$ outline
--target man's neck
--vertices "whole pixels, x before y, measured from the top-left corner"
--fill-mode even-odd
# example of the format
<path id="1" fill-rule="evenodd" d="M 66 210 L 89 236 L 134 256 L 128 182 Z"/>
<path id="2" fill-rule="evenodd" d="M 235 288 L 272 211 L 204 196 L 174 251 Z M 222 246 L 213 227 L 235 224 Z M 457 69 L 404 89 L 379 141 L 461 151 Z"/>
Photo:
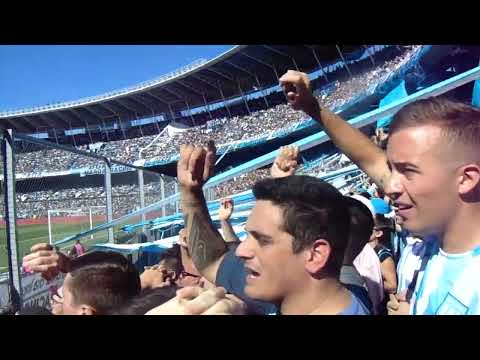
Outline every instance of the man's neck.
<path id="1" fill-rule="evenodd" d="M 326 277 L 321 279 L 311 279 L 306 283 L 304 287 L 285 297 L 281 304 L 281 313 L 284 315 L 298 315 L 321 314 L 328 314 L 333 315 L 340 312 L 350 305 L 351 299 L 350 294 L 336 278 Z"/>
<path id="2" fill-rule="evenodd" d="M 468 252 L 480 246 L 480 225 L 478 222 L 480 219 L 480 203 L 474 203 L 472 204 L 463 204 L 462 208 L 451 219 L 448 225 L 440 236 L 441 242 L 441 248 L 446 252 L 451 254 Z"/>

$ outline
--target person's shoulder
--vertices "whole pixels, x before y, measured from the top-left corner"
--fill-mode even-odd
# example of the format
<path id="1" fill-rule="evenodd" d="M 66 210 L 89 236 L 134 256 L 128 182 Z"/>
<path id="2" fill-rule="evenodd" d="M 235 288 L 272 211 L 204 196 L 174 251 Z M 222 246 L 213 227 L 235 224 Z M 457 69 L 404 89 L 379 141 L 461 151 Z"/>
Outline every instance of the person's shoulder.
<path id="1" fill-rule="evenodd" d="M 350 290 L 348 290 L 349 293 L 351 298 L 351 302 L 349 307 L 345 309 L 337 315 L 370 315 L 371 313 L 370 311 L 354 293 Z"/>

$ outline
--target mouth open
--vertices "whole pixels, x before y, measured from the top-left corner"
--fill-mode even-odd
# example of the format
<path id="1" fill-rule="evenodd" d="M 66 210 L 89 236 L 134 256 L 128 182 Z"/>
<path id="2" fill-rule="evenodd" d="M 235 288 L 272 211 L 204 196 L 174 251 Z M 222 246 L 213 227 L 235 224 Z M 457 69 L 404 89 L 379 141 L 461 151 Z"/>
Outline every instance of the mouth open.
<path id="1" fill-rule="evenodd" d="M 257 279 L 260 275 L 260 273 L 253 270 L 247 267 L 245 267 L 246 272 L 247 276 L 247 280 L 253 280 Z"/>
<path id="2" fill-rule="evenodd" d="M 401 203 L 395 203 L 394 206 L 396 214 L 405 220 L 407 218 L 410 211 L 415 206 Z"/>
<path id="3" fill-rule="evenodd" d="M 395 204 L 396 209 L 400 210 L 398 211 L 407 210 L 413 208 L 413 206 L 412 205 L 400 204 Z"/>

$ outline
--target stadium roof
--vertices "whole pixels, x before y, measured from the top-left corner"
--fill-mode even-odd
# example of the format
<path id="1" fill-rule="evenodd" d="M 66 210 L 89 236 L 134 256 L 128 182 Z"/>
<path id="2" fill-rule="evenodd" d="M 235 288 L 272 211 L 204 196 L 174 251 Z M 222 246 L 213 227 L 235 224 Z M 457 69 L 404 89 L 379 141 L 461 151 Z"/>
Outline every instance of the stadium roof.
<path id="1" fill-rule="evenodd" d="M 253 90 L 265 88 L 278 84 L 278 79 L 287 69 L 298 69 L 305 72 L 310 72 L 318 69 L 320 64 L 324 66 L 361 49 L 362 45 L 347 46 L 327 45 L 239 45 L 210 60 L 200 60 L 172 73 L 123 89 L 96 96 L 50 105 L 12 111 L 0 112 L 0 127 L 9 128 L 25 133 L 32 133 L 41 128 L 68 129 L 110 123 L 115 120 L 128 121 L 163 114 L 177 114 L 181 111 L 240 96 Z"/>

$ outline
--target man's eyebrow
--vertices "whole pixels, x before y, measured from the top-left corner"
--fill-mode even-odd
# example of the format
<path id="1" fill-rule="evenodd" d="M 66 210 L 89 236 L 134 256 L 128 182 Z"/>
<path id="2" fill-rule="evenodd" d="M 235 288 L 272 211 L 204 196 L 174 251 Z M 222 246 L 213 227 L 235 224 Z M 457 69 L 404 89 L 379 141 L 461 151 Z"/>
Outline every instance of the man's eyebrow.
<path id="1" fill-rule="evenodd" d="M 258 239 L 258 238 L 267 240 L 271 240 L 273 238 L 270 236 L 254 230 L 250 231 L 247 229 L 244 230 L 246 231 L 256 238 Z"/>
<path id="2" fill-rule="evenodd" d="M 395 165 L 397 167 L 412 167 L 416 169 L 419 169 L 418 166 L 410 162 L 402 161 L 392 161 L 388 163 Z"/>

